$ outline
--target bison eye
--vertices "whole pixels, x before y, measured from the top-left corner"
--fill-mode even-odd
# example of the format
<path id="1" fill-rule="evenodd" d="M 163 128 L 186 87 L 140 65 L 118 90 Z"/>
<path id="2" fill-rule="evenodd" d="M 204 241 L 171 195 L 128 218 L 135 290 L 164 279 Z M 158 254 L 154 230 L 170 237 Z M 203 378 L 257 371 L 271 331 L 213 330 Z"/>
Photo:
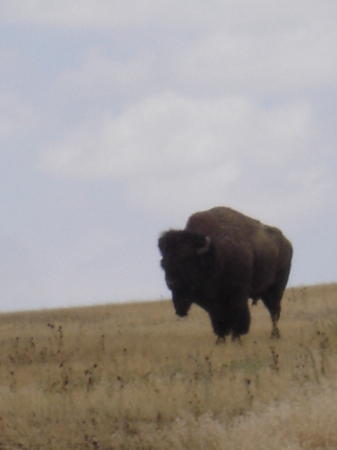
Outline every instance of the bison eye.
<path id="1" fill-rule="evenodd" d="M 169 289 L 178 289 L 181 284 L 180 281 L 174 278 L 172 278 L 166 277 L 166 283 Z"/>

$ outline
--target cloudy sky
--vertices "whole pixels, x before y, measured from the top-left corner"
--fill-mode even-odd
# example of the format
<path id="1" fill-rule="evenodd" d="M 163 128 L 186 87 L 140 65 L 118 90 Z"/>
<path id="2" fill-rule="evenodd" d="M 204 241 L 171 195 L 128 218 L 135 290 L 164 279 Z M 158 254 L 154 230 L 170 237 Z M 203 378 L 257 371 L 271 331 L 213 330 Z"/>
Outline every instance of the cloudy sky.
<path id="1" fill-rule="evenodd" d="M 261 0 L 145 0 L 141 2 L 122 0 L 0 0 L 0 311 L 29 309 L 170 297 L 159 264 L 157 239 L 160 232 L 172 227 L 183 228 L 191 212 L 219 205 L 230 206 L 263 221 L 280 227 L 293 243 L 295 251 L 290 286 L 337 281 L 337 175 L 337 3 L 333 0 L 284 0 L 280 2 Z"/>

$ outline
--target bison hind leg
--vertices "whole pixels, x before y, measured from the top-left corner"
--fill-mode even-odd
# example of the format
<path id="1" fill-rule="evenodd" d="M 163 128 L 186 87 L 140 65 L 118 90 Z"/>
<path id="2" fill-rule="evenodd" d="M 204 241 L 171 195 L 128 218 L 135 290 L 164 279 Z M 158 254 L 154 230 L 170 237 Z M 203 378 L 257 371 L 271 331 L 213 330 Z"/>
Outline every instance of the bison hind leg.
<path id="1" fill-rule="evenodd" d="M 272 323 L 272 327 L 271 338 L 278 338 L 280 337 L 280 333 L 277 325 L 280 317 L 281 305 L 280 306 L 281 300 L 282 299 L 277 296 L 273 295 L 272 293 L 268 292 L 262 298 L 262 300 L 264 304 L 268 310 L 271 318 Z"/>
<path id="2" fill-rule="evenodd" d="M 273 326 L 271 334 L 271 339 L 279 339 L 281 337 L 280 332 L 278 328 L 277 323 L 274 323 L 273 321 Z"/>
<path id="3" fill-rule="evenodd" d="M 281 302 L 284 290 L 284 286 L 275 285 L 264 293 L 261 297 L 264 304 L 268 310 L 271 318 L 272 324 L 272 330 L 271 337 L 272 339 L 276 338 L 280 338 L 280 333 L 278 327 L 278 322 L 280 317 L 281 309 Z"/>
<path id="4" fill-rule="evenodd" d="M 272 329 L 271 338 L 280 338 L 280 333 L 277 325 L 280 317 L 281 307 L 281 302 L 285 288 L 286 288 L 290 270 L 290 265 L 277 274 L 277 282 L 264 293 L 260 296 L 263 302 L 267 308 L 270 314 L 273 328 Z"/>

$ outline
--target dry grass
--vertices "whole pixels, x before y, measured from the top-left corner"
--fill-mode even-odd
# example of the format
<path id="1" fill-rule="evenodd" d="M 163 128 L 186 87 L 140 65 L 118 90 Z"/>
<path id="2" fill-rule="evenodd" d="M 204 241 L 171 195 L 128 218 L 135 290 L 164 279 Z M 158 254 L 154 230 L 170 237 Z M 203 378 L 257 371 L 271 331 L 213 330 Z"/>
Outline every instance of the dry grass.
<path id="1" fill-rule="evenodd" d="M 250 334 L 243 338 L 241 347 L 237 342 L 217 345 L 206 313 L 194 306 L 187 320 L 177 320 L 170 301 L 0 315 L 0 449 L 218 449 L 337 449 L 337 284 L 286 290 L 280 326 L 281 340 L 270 340 L 271 323 L 267 312 L 262 304 L 252 308 L 252 323 Z"/>

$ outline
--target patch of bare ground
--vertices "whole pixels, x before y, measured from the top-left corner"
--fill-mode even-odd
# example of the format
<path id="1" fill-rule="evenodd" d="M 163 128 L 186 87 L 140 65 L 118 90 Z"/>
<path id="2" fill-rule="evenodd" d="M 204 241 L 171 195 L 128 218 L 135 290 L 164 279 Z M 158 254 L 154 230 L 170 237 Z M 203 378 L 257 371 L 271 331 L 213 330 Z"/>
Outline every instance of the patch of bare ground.
<path id="1" fill-rule="evenodd" d="M 252 308 L 252 323 L 250 333 L 242 339 L 242 345 L 230 342 L 216 346 L 207 314 L 195 306 L 186 320 L 176 319 L 170 301 L 20 313 L 0 315 L 0 449 L 257 449 L 337 449 L 337 284 L 287 289 L 282 304 L 283 308 L 280 322 L 281 340 L 270 340 L 271 323 L 267 312 L 261 303 Z"/>

